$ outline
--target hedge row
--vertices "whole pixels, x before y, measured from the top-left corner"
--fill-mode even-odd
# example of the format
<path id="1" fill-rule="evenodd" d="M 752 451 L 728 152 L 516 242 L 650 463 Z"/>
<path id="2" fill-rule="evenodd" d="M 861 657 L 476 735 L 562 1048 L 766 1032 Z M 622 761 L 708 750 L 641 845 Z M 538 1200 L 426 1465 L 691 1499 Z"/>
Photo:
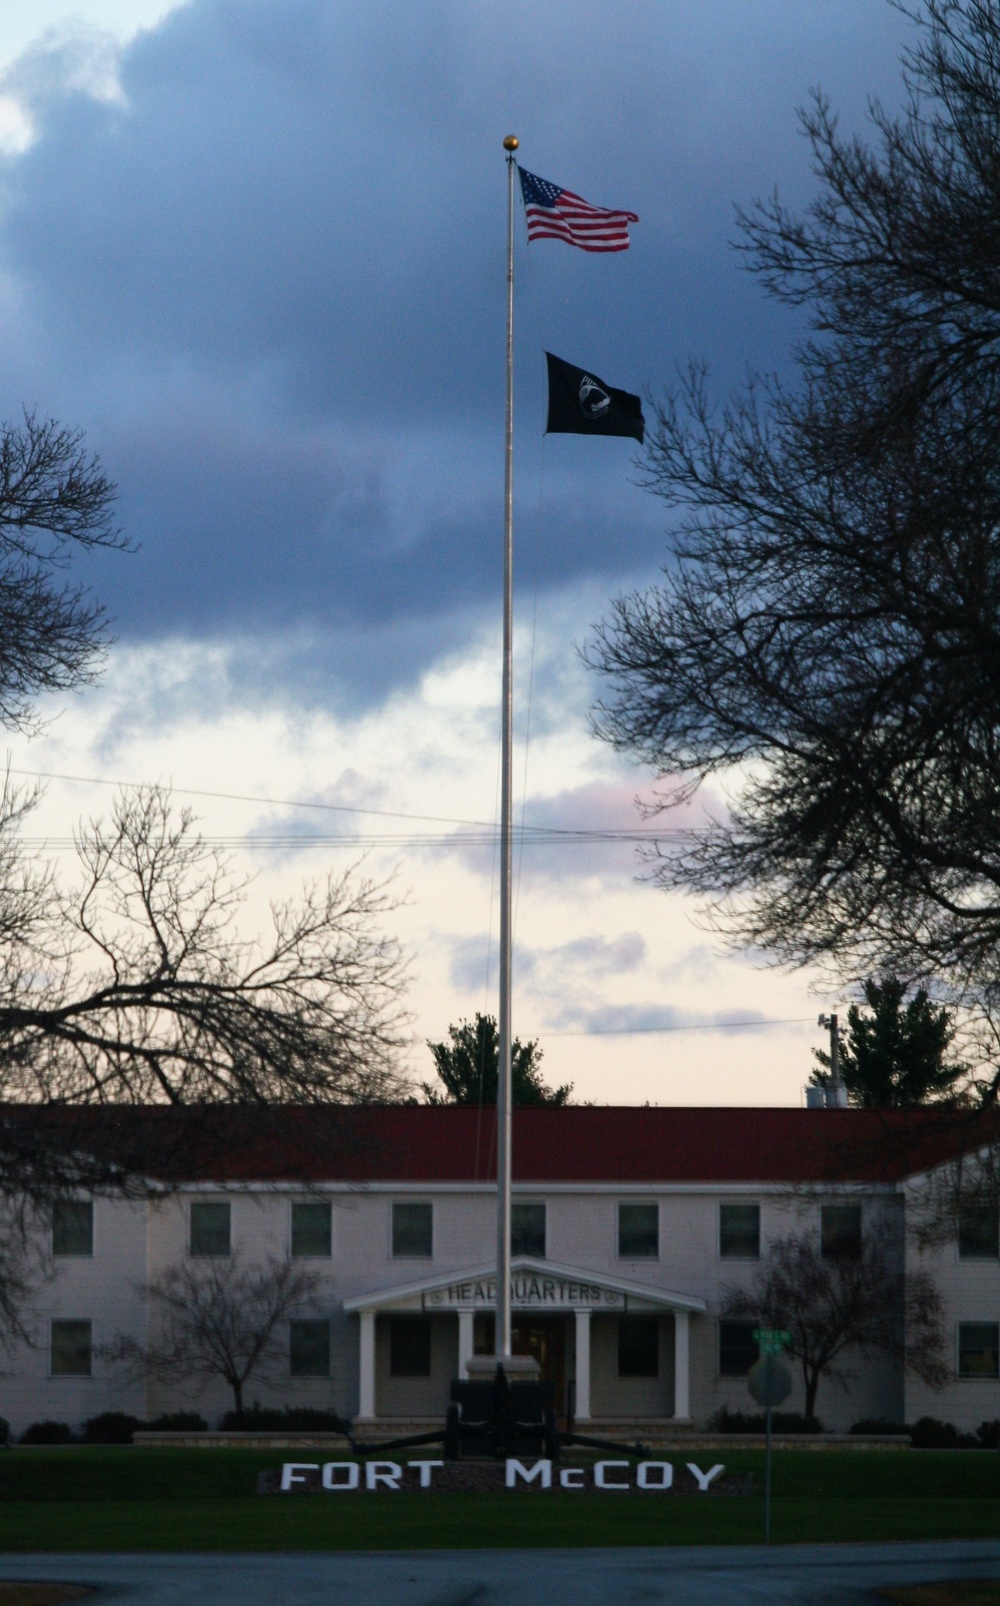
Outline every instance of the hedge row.
<path id="1" fill-rule="evenodd" d="M 855 1422 L 848 1431 L 855 1435 L 909 1435 L 913 1448 L 928 1449 L 975 1448 L 1000 1449 L 1000 1419 L 983 1422 L 974 1434 L 961 1432 L 954 1424 L 923 1416 L 911 1426 L 884 1418 L 866 1418 Z M 723 1409 L 710 1420 L 709 1426 L 720 1433 L 764 1433 L 766 1416 Z M 819 1434 L 825 1431 L 820 1419 L 792 1412 L 772 1412 L 772 1431 L 778 1433 Z"/>
<path id="2" fill-rule="evenodd" d="M 141 1430 L 188 1432 L 206 1432 L 209 1424 L 201 1415 L 191 1412 L 171 1413 L 146 1422 L 125 1413 L 107 1412 L 87 1420 L 77 1434 L 67 1423 L 48 1420 L 31 1424 L 20 1437 L 20 1443 L 30 1445 L 74 1444 L 127 1444 L 132 1442 L 134 1433 Z M 304 1409 L 245 1411 L 241 1421 L 232 1411 L 223 1416 L 219 1425 L 222 1431 L 315 1431 L 342 1432 L 347 1425 L 335 1413 Z M 0 1442 L 8 1443 L 9 1425 L 0 1418 Z"/>

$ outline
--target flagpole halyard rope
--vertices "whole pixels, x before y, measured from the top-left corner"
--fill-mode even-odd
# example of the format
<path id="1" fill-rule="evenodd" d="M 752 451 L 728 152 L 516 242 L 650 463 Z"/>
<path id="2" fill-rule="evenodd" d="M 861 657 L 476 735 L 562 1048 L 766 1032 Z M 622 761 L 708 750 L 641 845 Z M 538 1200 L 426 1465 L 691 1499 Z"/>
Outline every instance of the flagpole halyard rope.
<path id="1" fill-rule="evenodd" d="M 536 646 L 539 581 L 536 539 L 536 560 L 533 593 L 528 677 L 525 714 L 524 758 L 522 781 L 521 820 L 520 826 L 518 859 L 514 893 L 513 929 L 516 934 L 524 853 L 526 806 L 533 695 L 533 683 Z M 546 439 L 543 431 L 542 441 L 538 504 L 536 519 L 536 532 L 542 529 L 542 514 L 545 479 L 545 449 Z"/>

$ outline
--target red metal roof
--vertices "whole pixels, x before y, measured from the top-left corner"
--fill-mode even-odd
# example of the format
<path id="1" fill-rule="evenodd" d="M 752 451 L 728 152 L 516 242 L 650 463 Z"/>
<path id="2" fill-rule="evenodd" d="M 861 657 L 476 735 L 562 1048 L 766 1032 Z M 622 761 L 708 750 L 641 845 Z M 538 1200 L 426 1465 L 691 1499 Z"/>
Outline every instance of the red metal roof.
<path id="1" fill-rule="evenodd" d="M 513 1172 L 516 1181 L 544 1183 L 795 1183 L 847 1181 L 891 1182 L 984 1141 L 983 1126 L 967 1113 L 929 1108 L 914 1112 L 777 1108 L 585 1107 L 520 1109 L 514 1111 Z M 408 1183 L 488 1181 L 495 1177 L 495 1109 L 399 1105 L 382 1107 L 280 1107 L 260 1110 L 213 1106 L 182 1110 L 154 1108 L 74 1112 L 75 1141 L 82 1144 L 90 1115 L 98 1125 L 91 1142 L 108 1154 L 118 1151 L 149 1174 L 176 1181 L 332 1181 Z"/>

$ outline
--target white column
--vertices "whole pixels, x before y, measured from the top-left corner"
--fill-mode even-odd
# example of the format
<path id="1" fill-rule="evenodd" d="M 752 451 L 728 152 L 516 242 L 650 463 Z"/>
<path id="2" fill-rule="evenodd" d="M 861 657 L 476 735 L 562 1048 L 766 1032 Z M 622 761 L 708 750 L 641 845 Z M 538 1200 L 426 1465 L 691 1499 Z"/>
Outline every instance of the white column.
<path id="1" fill-rule="evenodd" d="M 363 1420 L 375 1419 L 375 1312 L 371 1310 L 361 1310 L 360 1314 L 359 1387 L 359 1418 Z"/>
<path id="2" fill-rule="evenodd" d="M 465 1377 L 467 1363 L 474 1353 L 474 1313 L 470 1310 L 459 1310 L 458 1315 L 458 1377 Z"/>
<path id="3" fill-rule="evenodd" d="M 687 1310 L 674 1310 L 675 1335 L 674 1358 L 674 1420 L 685 1422 L 690 1420 L 690 1363 L 689 1346 L 690 1316 Z"/>
<path id="4" fill-rule="evenodd" d="M 589 1420 L 591 1416 L 590 1384 L 591 1380 L 591 1314 L 589 1310 L 575 1311 L 576 1379 L 574 1415 L 576 1420 L 583 1421 Z"/>

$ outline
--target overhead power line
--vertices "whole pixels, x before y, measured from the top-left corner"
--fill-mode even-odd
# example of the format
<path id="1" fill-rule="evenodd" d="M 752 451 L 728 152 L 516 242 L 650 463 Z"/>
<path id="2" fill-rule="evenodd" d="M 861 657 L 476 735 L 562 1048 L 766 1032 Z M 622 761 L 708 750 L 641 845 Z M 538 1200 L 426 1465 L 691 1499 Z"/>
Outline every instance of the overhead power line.
<path id="1" fill-rule="evenodd" d="M 493 846 L 500 828 L 496 822 L 312 801 L 238 794 L 170 785 L 170 790 L 182 795 L 250 803 L 258 806 L 301 809 L 454 826 L 463 830 L 462 836 L 411 835 L 403 836 L 347 834 L 303 836 L 298 833 L 235 835 L 204 838 L 216 845 L 244 846 L 276 846 L 378 844 L 393 846 L 425 845 L 430 846 Z M 517 828 L 525 842 L 648 843 L 689 836 L 692 832 L 683 828 L 646 832 L 612 828 L 578 829 L 549 826 L 534 826 L 526 823 Z M 106 778 L 11 767 L 12 775 L 122 788 L 146 784 Z M 53 846 L 72 845 L 72 838 L 54 836 L 43 839 Z"/>
<path id="2" fill-rule="evenodd" d="M 338 813 L 359 814 L 443 824 L 468 825 L 492 828 L 492 822 L 459 819 L 445 816 L 418 814 L 351 805 L 233 793 L 177 786 L 170 782 L 168 789 L 182 795 L 251 803 L 258 806 L 285 807 Z M 10 774 L 30 777 L 120 788 L 134 788 L 153 783 L 129 781 L 119 779 L 32 770 L 11 767 Z"/>
<path id="3" fill-rule="evenodd" d="M 335 837 L 314 835 L 304 836 L 296 833 L 287 837 L 212 837 L 202 834 L 200 839 L 211 848 L 240 848 L 244 850 L 292 851 L 301 848 L 424 848 L 478 848 L 493 850 L 500 833 L 469 835 L 450 834 L 447 838 L 429 834 L 391 835 L 386 832 L 370 835 L 353 832 Z M 628 843 L 657 842 L 660 838 L 602 832 L 580 832 L 572 837 L 558 832 L 525 832 L 515 828 L 514 840 L 529 848 L 552 846 L 556 848 L 576 848 L 604 843 Z M 21 843 L 37 850 L 48 848 L 75 848 L 75 837 L 21 837 Z"/>

